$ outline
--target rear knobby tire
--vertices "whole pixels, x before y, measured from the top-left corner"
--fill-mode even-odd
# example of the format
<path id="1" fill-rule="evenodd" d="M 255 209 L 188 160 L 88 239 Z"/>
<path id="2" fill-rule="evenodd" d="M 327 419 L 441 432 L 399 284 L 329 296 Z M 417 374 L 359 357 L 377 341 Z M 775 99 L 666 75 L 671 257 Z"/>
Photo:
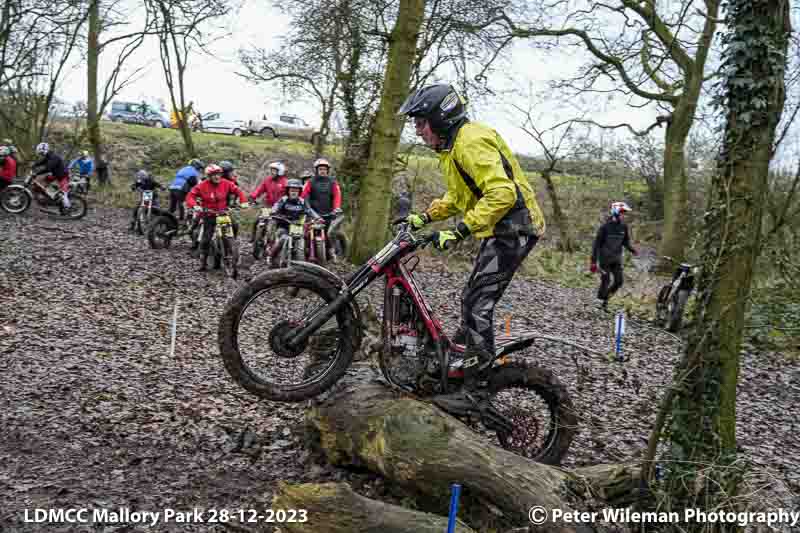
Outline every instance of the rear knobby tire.
<path id="1" fill-rule="evenodd" d="M 672 333 L 679 331 L 682 322 L 682 318 L 689 294 L 687 290 L 679 290 L 674 298 L 673 307 L 669 315 L 668 320 L 667 330 Z"/>
<path id="2" fill-rule="evenodd" d="M 172 236 L 167 236 L 163 235 L 163 231 L 177 230 L 177 227 L 171 218 L 165 215 L 160 215 L 153 219 L 147 230 L 147 237 L 149 245 L 153 249 L 165 249 L 170 247 L 172 239 Z"/>
<path id="3" fill-rule="evenodd" d="M 656 306 L 656 314 L 655 323 L 656 327 L 662 327 L 667 323 L 668 306 L 667 299 L 672 286 L 669 284 L 662 287 L 658 295 Z"/>
<path id="4" fill-rule="evenodd" d="M 533 390 L 547 403 L 551 418 L 550 423 L 550 430 L 545 438 L 541 449 L 533 451 L 518 450 L 508 444 L 508 440 L 502 432 L 496 433 L 501 445 L 510 451 L 544 464 L 559 465 L 567 452 L 577 432 L 577 418 L 568 392 L 551 370 L 518 362 L 499 366 L 492 372 L 489 383 L 492 397 L 504 389 L 517 388 Z"/>
<path id="5" fill-rule="evenodd" d="M 10 185 L 0 192 L 0 206 L 5 211 L 11 214 L 20 214 L 24 212 L 30 207 L 32 200 L 27 190 L 22 185 Z"/>
<path id="6" fill-rule="evenodd" d="M 281 286 L 308 290 L 318 293 L 327 303 L 338 297 L 338 289 L 327 280 L 304 271 L 272 270 L 260 275 L 238 289 L 225 306 L 218 328 L 218 343 L 225 368 L 234 381 L 246 390 L 259 397 L 273 401 L 288 402 L 298 402 L 307 400 L 323 393 L 333 386 L 345 373 L 352 360 L 354 353 L 353 341 L 356 337 L 356 321 L 349 307 L 345 306 L 339 312 L 336 317 L 341 345 L 336 357 L 326 372 L 307 384 L 286 387 L 261 380 L 243 361 L 238 346 L 238 330 L 239 322 L 248 305 L 260 292 Z"/>

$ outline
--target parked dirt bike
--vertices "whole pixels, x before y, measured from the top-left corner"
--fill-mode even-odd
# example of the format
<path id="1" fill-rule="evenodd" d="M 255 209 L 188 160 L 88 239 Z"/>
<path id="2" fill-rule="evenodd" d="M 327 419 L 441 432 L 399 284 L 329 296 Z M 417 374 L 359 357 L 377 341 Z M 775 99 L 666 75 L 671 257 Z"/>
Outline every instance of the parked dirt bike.
<path id="1" fill-rule="evenodd" d="M 150 223 L 153 218 L 153 214 L 154 204 L 153 206 L 154 191 L 141 191 L 140 199 L 140 203 L 137 210 L 135 225 L 135 231 L 140 235 L 144 235 L 148 229 Z"/>
<path id="2" fill-rule="evenodd" d="M 203 208 L 201 212 L 211 214 L 216 217 L 216 222 L 213 235 L 210 242 L 210 251 L 209 255 L 222 264 L 226 276 L 235 279 L 238 277 L 238 271 L 239 255 L 238 244 L 234 235 L 233 222 L 229 209 L 216 210 L 207 208 Z M 197 242 L 201 242 L 204 227 L 201 223 L 199 226 Z"/>
<path id="3" fill-rule="evenodd" d="M 266 250 L 273 252 L 267 254 L 268 267 L 273 268 L 289 268 L 290 262 L 303 261 L 305 257 L 304 243 L 305 227 L 305 216 L 300 217 L 297 221 L 293 222 L 283 217 L 276 215 L 270 215 L 270 223 L 275 225 L 275 229 L 270 236 L 275 240 L 267 243 Z M 279 235 L 277 224 L 279 221 L 287 225 L 289 230 L 288 235 Z"/>
<path id="4" fill-rule="evenodd" d="M 324 220 L 317 220 L 310 223 L 306 224 L 305 237 L 306 260 L 313 263 L 323 266 L 328 262 L 328 247 L 327 234 Z"/>
<path id="5" fill-rule="evenodd" d="M 183 221 L 179 221 L 177 217 L 168 211 L 156 208 L 152 208 L 152 220 L 147 231 L 147 236 L 150 247 L 154 249 L 162 249 L 169 248 L 173 240 L 184 236 L 189 235 L 191 240 L 191 247 L 194 251 L 199 245 L 199 235 L 200 231 L 199 222 L 199 215 L 190 210 L 188 214 L 188 220 Z"/>
<path id="6" fill-rule="evenodd" d="M 668 284 L 664 285 L 659 292 L 656 305 L 656 325 L 662 327 L 666 325 L 666 329 L 671 332 L 676 332 L 680 329 L 685 306 L 694 287 L 695 276 L 699 275 L 699 267 L 686 263 L 680 263 L 673 275 L 672 281 Z M 667 256 L 661 256 L 675 263 L 678 262 Z"/>
<path id="7" fill-rule="evenodd" d="M 271 210 L 267 207 L 262 207 L 261 211 L 257 218 L 256 225 L 255 238 L 253 245 L 252 255 L 257 260 L 262 258 L 267 247 L 267 242 Z"/>
<path id="8" fill-rule="evenodd" d="M 340 214 L 337 218 L 332 215 L 324 215 L 323 218 L 327 220 L 333 219 L 326 232 L 324 223 L 320 222 L 308 224 L 306 226 L 305 244 L 306 246 L 306 260 L 310 262 L 324 266 L 330 260 L 334 263 L 347 252 L 347 242 L 345 237 L 338 229 L 343 218 Z"/>
<path id="9" fill-rule="evenodd" d="M 0 195 L 0 206 L 6 211 L 13 214 L 20 214 L 25 212 L 35 200 L 42 212 L 54 217 L 67 220 L 76 220 L 85 216 L 88 208 L 86 200 L 79 193 L 69 193 L 71 205 L 70 209 L 64 209 L 62 203 L 63 193 L 55 182 L 50 184 L 50 192 L 34 180 L 34 175 L 30 173 L 23 184 L 13 184 L 5 188 Z"/>
<path id="10" fill-rule="evenodd" d="M 395 238 L 345 281 L 321 266 L 306 262 L 294 262 L 291 269 L 266 271 L 238 289 L 226 305 L 218 327 L 218 343 L 226 371 L 244 388 L 255 395 L 274 401 L 301 402 L 327 391 L 344 375 L 363 339 L 363 326 L 356 296 L 373 281 L 385 276 L 382 334 L 383 349 L 379 357 L 380 368 L 387 381 L 394 387 L 410 394 L 422 397 L 449 392 L 463 384 L 462 359 L 450 360 L 451 354 L 463 353 L 465 346 L 458 345 L 445 335 L 442 325 L 434 316 L 412 275 L 419 258 L 411 254 L 432 242 L 433 235 L 414 236 L 406 223 L 399 223 Z M 495 358 L 489 373 L 490 406 L 473 407 L 451 413 L 476 426 L 480 422 L 506 449 L 543 463 L 558 464 L 568 449 L 576 431 L 577 420 L 567 391 L 551 371 L 522 361 L 509 362 L 507 355 L 532 345 L 537 337 L 532 333 L 497 338 Z M 292 291 L 303 293 L 297 298 L 291 297 Z"/>

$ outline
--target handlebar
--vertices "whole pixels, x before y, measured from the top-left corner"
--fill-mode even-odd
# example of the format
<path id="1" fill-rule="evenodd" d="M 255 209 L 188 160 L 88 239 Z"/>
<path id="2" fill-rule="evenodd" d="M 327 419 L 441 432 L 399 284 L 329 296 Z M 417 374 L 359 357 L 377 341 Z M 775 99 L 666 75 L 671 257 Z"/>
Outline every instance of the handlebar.
<path id="1" fill-rule="evenodd" d="M 401 218 L 392 222 L 392 226 L 400 226 L 398 233 L 407 233 L 412 237 L 413 241 L 417 248 L 424 248 L 435 240 L 435 233 L 422 234 L 416 235 L 412 233 L 413 229 L 409 223 L 407 222 L 405 218 Z"/>

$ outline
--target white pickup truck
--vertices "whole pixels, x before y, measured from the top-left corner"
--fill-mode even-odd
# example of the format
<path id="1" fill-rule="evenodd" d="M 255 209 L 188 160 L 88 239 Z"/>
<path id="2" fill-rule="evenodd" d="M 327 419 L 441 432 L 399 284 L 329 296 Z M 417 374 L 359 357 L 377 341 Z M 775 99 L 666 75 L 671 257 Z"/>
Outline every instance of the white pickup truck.
<path id="1" fill-rule="evenodd" d="M 264 136 L 270 136 L 276 138 L 292 138 L 304 140 L 312 143 L 317 139 L 315 137 L 320 133 L 298 116 L 283 114 L 279 114 L 277 120 L 267 120 L 266 115 L 259 120 L 250 120 L 248 123 L 248 129 L 252 132 Z"/>

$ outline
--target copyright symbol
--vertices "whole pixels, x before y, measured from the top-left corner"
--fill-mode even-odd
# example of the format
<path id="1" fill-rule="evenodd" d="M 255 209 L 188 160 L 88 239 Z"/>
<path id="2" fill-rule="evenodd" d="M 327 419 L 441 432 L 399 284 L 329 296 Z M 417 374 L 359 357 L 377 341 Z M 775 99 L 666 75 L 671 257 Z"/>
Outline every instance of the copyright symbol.
<path id="1" fill-rule="evenodd" d="M 534 506 L 529 509 L 529 520 L 532 524 L 537 525 L 544 524 L 547 520 L 547 512 L 545 508 L 540 506 Z"/>

